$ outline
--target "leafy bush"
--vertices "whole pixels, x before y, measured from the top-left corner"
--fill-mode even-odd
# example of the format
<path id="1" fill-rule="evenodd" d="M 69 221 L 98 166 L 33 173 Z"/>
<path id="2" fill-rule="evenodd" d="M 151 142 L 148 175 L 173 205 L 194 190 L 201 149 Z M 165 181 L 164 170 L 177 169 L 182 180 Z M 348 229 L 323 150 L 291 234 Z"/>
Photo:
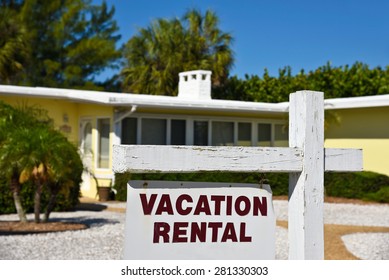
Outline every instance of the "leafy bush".
<path id="1" fill-rule="evenodd" d="M 367 193 L 364 199 L 366 200 L 379 202 L 384 203 L 388 203 L 389 201 L 389 186 L 382 186 L 378 191 L 374 193 Z"/>
<path id="2" fill-rule="evenodd" d="M 325 173 L 325 187 L 326 195 L 336 197 L 350 198 L 381 202 L 389 202 L 388 188 L 389 186 L 389 177 L 384 175 L 372 172 L 353 172 L 349 173 Z"/>
<path id="3" fill-rule="evenodd" d="M 69 188 L 62 188 L 57 197 L 55 206 L 53 211 L 68 211 L 73 210 L 75 206 L 79 203 L 80 191 L 80 186 L 79 185 Z M 0 183 L 0 214 L 7 214 L 16 213 L 16 211 L 11 191 L 9 185 L 7 181 L 1 178 Z M 29 181 L 21 185 L 21 195 L 22 203 L 24 210 L 28 213 L 33 213 L 34 209 L 34 202 L 35 186 Z M 49 193 L 47 189 L 48 188 L 44 188 L 42 193 L 41 202 L 41 206 L 47 206 L 49 199 Z M 45 209 L 42 209 L 42 213 Z"/>
<path id="4" fill-rule="evenodd" d="M 221 173 L 206 172 L 202 173 L 187 173 L 177 174 L 173 173 L 139 174 L 133 174 L 127 173 L 115 174 L 115 184 L 114 188 L 117 190 L 116 199 L 122 201 L 126 201 L 127 197 L 127 182 L 130 180 L 154 180 L 177 181 L 217 182 L 254 183 L 258 183 L 263 176 L 270 185 L 275 196 L 288 195 L 289 175 L 284 173 L 270 173 L 266 174 L 252 173 Z M 372 172 L 352 172 L 348 173 L 326 173 L 324 179 L 325 191 L 325 195 L 329 196 L 338 197 L 360 199 L 369 201 L 384 202 L 389 203 L 389 177 L 384 175 Z"/>

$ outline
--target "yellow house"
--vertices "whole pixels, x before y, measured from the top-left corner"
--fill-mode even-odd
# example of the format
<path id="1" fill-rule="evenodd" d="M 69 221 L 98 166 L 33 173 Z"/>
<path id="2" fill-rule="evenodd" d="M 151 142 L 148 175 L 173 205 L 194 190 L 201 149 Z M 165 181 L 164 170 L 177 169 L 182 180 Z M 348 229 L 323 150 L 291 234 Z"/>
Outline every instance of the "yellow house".
<path id="1" fill-rule="evenodd" d="M 96 197 L 96 182 L 101 186 L 109 186 L 115 178 L 112 172 L 112 144 L 197 145 L 288 146 L 287 120 L 288 114 L 288 102 L 274 104 L 257 102 L 215 100 L 211 99 L 211 71 L 198 70 L 180 73 L 179 93 L 177 97 L 89 91 L 34 87 L 0 86 L 0 100 L 13 105 L 20 104 L 37 105 L 47 110 L 50 117 L 54 119 L 55 126 L 65 134 L 70 140 L 78 145 L 85 166 L 89 172 L 84 172 L 81 190 L 84 197 Z M 387 119 L 389 118 L 389 95 L 325 100 L 325 108 L 340 117 L 340 124 L 330 124 L 325 133 L 326 138 L 325 143 L 326 147 L 357 148 L 364 148 L 364 169 L 389 175 L 389 131 Z"/>

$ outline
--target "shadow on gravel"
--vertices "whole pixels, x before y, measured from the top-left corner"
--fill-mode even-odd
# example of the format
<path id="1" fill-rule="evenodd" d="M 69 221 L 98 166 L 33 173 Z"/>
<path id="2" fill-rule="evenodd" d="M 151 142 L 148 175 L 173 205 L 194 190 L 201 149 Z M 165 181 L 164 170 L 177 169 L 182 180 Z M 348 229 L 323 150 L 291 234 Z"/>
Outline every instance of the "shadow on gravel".
<path id="1" fill-rule="evenodd" d="M 75 211 L 102 211 L 108 208 L 106 205 L 99 204 L 95 203 L 88 203 L 84 202 L 79 204 L 75 207 Z"/>
<path id="2" fill-rule="evenodd" d="M 37 223 L 31 222 L 25 223 L 21 223 L 18 221 L 0 221 L 0 236 L 9 235 L 19 235 L 38 234 L 69 231 L 84 230 L 90 228 L 97 228 L 101 227 L 105 225 L 112 225 L 120 223 L 119 221 L 112 219 L 101 218 L 81 217 L 63 217 L 59 218 L 51 218 L 49 222 L 45 223 Z"/>
<path id="3" fill-rule="evenodd" d="M 100 218 L 82 217 L 70 217 L 66 218 L 51 218 L 50 221 L 53 222 L 75 223 L 83 224 L 87 226 L 88 228 L 99 227 L 109 224 L 116 224 L 120 223 L 119 221 L 111 219 Z"/>

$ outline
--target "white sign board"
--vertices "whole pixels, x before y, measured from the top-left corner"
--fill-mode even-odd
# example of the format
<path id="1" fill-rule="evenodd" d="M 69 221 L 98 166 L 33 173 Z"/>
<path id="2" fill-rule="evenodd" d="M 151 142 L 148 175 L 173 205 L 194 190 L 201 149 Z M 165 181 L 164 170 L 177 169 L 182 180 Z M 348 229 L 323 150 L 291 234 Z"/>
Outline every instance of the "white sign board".
<path id="1" fill-rule="evenodd" d="M 129 181 L 128 188 L 126 218 L 124 259 L 232 259 L 275 259 L 275 226 L 276 222 L 273 208 L 271 191 L 269 185 L 217 183 L 173 182 L 154 181 Z"/>

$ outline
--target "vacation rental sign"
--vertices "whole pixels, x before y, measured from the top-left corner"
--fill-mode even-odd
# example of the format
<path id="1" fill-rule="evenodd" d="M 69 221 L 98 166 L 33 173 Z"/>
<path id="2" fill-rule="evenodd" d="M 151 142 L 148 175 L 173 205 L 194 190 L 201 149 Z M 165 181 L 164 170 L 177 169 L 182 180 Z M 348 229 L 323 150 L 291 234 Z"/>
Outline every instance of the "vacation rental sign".
<path id="1" fill-rule="evenodd" d="M 275 218 L 270 187 L 266 185 L 244 184 L 180 182 L 147 181 L 130 181 L 128 185 L 125 237 L 124 259 L 259 259 L 275 259 Z"/>

